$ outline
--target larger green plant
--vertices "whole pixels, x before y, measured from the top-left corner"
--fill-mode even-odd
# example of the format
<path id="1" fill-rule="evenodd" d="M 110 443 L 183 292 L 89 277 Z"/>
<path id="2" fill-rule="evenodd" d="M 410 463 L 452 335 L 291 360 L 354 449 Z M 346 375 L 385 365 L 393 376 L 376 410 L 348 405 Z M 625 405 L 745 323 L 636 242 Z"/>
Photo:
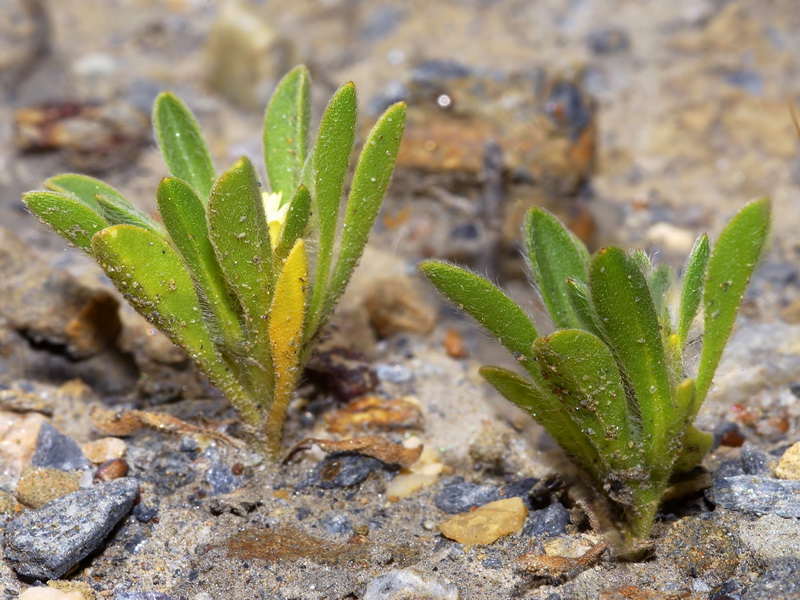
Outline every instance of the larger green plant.
<path id="1" fill-rule="evenodd" d="M 677 305 L 670 310 L 667 300 L 673 276 L 669 267 L 653 267 L 645 252 L 608 247 L 590 256 L 584 245 L 547 211 L 533 208 L 527 216 L 525 234 L 532 275 L 557 332 L 542 337 L 526 313 L 497 287 L 477 275 L 444 262 L 431 261 L 421 264 L 422 273 L 446 296 L 485 327 L 515 356 L 527 376 L 491 365 L 481 369 L 482 376 L 509 400 L 528 411 L 551 435 L 586 476 L 596 492 L 613 507 L 629 548 L 649 537 L 658 506 L 672 476 L 696 467 L 712 444 L 712 435 L 698 430 L 692 423 L 708 392 L 749 280 L 767 239 L 771 203 L 764 198 L 747 204 L 723 230 L 712 252 L 706 235 L 698 238 L 683 270 L 683 284 Z M 696 375 L 689 375 L 684 363 L 684 351 L 701 303 L 704 317 L 703 347 Z"/>
<path id="2" fill-rule="evenodd" d="M 164 92 L 155 101 L 153 115 L 156 137 L 171 176 L 163 179 L 156 192 L 161 223 L 136 208 L 116 190 L 97 179 L 75 174 L 59 175 L 45 181 L 46 190 L 24 193 L 23 200 L 33 213 L 72 243 L 94 257 L 132 306 L 190 355 L 205 374 L 224 392 L 246 423 L 261 430 L 270 456 L 278 454 L 288 404 L 317 332 L 331 314 L 359 260 L 391 178 L 405 123 L 405 105 L 401 102 L 388 108 L 368 135 L 356 165 L 343 217 L 340 212 L 342 194 L 356 132 L 356 90 L 350 82 L 334 94 L 323 116 L 313 149 L 309 146 L 310 80 L 306 67 L 299 66 L 285 76 L 276 89 L 266 111 L 263 134 L 265 164 L 271 191 L 263 194 L 251 160 L 244 156 L 218 177 L 196 119 L 176 96 Z M 311 249 L 317 261 L 308 261 Z"/>

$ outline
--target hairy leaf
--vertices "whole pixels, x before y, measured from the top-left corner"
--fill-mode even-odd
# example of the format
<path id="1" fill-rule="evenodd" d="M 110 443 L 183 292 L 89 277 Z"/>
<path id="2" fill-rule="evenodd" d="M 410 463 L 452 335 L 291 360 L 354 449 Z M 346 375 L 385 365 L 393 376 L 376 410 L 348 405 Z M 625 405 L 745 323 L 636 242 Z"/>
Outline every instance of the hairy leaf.
<path id="1" fill-rule="evenodd" d="M 96 212 L 100 213 L 100 207 L 97 201 L 97 195 L 103 195 L 116 198 L 122 204 L 130 204 L 116 189 L 102 181 L 85 175 L 65 173 L 47 179 L 44 184 L 47 189 L 71 195 L 79 199 Z"/>
<path id="2" fill-rule="evenodd" d="M 301 371 L 302 339 L 308 290 L 308 264 L 303 240 L 297 240 L 285 262 L 276 284 L 276 288 L 269 319 L 269 334 L 275 377 L 275 386 L 266 426 L 267 439 L 273 455 L 278 455 L 286 412 Z"/>
<path id="3" fill-rule="evenodd" d="M 307 331 L 313 334 L 323 317 L 323 304 L 327 293 L 336 232 L 344 182 L 354 141 L 357 109 L 355 87 L 351 82 L 341 87 L 331 99 L 321 121 L 314 151 L 314 205 L 313 210 L 316 215 L 319 235 L 316 273 L 313 292 L 309 310 L 309 320 Z"/>
<path id="4" fill-rule="evenodd" d="M 216 351 L 200 314 L 200 309 L 191 279 L 176 251 L 165 241 L 146 230 L 129 225 L 117 225 L 103 230 L 95 235 L 92 243 L 95 257 L 108 276 L 136 310 L 168 336 L 174 343 L 184 349 L 214 383 L 230 394 L 245 418 L 252 422 L 258 419 L 255 405 L 249 402 Z"/>
<path id="5" fill-rule="evenodd" d="M 293 247 L 296 241 L 304 235 L 309 219 L 311 211 L 311 195 L 309 191 L 302 183 L 298 188 L 291 201 L 281 235 L 281 238 L 276 248 L 275 255 L 281 259 L 285 259 Z"/>
<path id="6" fill-rule="evenodd" d="M 747 285 L 762 252 L 768 235 L 771 206 L 769 199 L 763 198 L 749 203 L 739 211 L 723 230 L 714 246 L 709 262 L 704 290 L 704 328 L 703 347 L 697 377 L 697 391 L 693 414 L 697 411 L 704 400 L 730 334 Z"/>
<path id="7" fill-rule="evenodd" d="M 652 465 L 662 465 L 665 458 L 664 453 L 668 441 L 667 437 L 675 410 L 658 319 L 646 279 L 636 261 L 619 248 L 612 247 L 598 251 L 591 264 L 589 274 L 589 287 L 593 304 L 599 317 L 604 334 L 636 399 L 642 422 L 642 441 L 648 461 Z"/>
<path id="8" fill-rule="evenodd" d="M 308 155 L 310 111 L 310 78 L 306 66 L 300 65 L 284 76 L 275 89 L 266 110 L 263 133 L 264 156 L 271 192 L 281 192 L 283 202 L 288 202 L 293 196 L 302 180 L 303 169 Z"/>
<path id="9" fill-rule="evenodd" d="M 180 178 L 165 178 L 159 186 L 157 193 L 159 210 L 172 240 L 182 257 L 195 283 L 201 302 L 201 308 L 209 329 L 215 339 L 225 340 L 224 346 L 231 350 L 242 340 L 241 311 L 236 299 L 232 297 L 209 237 L 205 208 L 192 187 Z"/>
<path id="10" fill-rule="evenodd" d="M 31 212 L 65 238 L 71 243 L 90 254 L 92 254 L 91 239 L 97 232 L 111 225 L 89 204 L 74 196 L 59 192 L 43 191 L 35 191 L 23 194 L 22 199 Z"/>
<path id="11" fill-rule="evenodd" d="M 215 169 L 207 145 L 196 120 L 184 103 L 172 93 L 163 92 L 155 100 L 153 112 L 153 121 L 157 140 L 170 174 L 184 180 L 194 188 L 205 204 L 215 180 Z"/>
<path id="12" fill-rule="evenodd" d="M 541 208 L 534 208 L 528 212 L 525 228 L 528 255 L 536 284 L 553 321 L 557 328 L 579 328 L 581 322 L 569 300 L 567 285 L 568 278 L 585 283 L 589 255 L 585 245 L 549 212 Z"/>
<path id="13" fill-rule="evenodd" d="M 123 224 L 133 225 L 147 230 L 160 237 L 165 237 L 164 228 L 148 215 L 126 202 L 121 204 L 116 197 L 98 194 L 96 200 L 100 207 L 100 212 L 112 225 Z"/>
<path id="14" fill-rule="evenodd" d="M 500 343 L 529 369 L 534 368 L 532 350 L 532 345 L 539 333 L 530 319 L 520 307 L 500 289 L 485 279 L 475 274 L 445 262 L 432 260 L 421 263 L 419 268 L 440 292 L 494 335 Z"/>
<path id="15" fill-rule="evenodd" d="M 388 187 L 405 127 L 406 107 L 405 103 L 397 103 L 385 111 L 368 135 L 356 167 L 345 213 L 344 224 L 338 256 L 328 293 L 324 303 L 323 320 L 329 315 L 345 288 L 360 258 Z"/>
<path id="16" fill-rule="evenodd" d="M 548 336 L 537 339 L 533 346 L 535 355 L 539 361 L 541 373 L 550 385 L 551 390 L 592 443 L 607 468 L 622 470 L 638 467 L 641 463 L 641 450 L 632 434 L 624 387 L 616 362 L 610 351 L 602 341 L 590 333 L 574 329 L 564 329 Z"/>
<path id="17" fill-rule="evenodd" d="M 698 311 L 703 292 L 706 271 L 710 252 L 710 245 L 708 236 L 704 233 L 696 241 L 688 258 L 683 271 L 683 281 L 679 303 L 677 329 L 677 350 L 682 353 L 692 324 Z"/>

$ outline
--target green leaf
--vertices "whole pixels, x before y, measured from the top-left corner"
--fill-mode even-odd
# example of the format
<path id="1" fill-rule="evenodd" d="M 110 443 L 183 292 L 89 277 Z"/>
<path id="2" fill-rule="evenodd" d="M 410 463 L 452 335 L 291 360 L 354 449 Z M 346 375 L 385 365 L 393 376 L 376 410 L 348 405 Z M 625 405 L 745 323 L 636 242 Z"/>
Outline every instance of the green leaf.
<path id="1" fill-rule="evenodd" d="M 215 180 L 215 170 L 207 145 L 194 116 L 182 101 L 172 93 L 163 92 L 155 100 L 153 112 L 153 121 L 157 140 L 163 156 L 171 175 L 183 179 L 193 187 L 203 202 L 207 199 Z"/>
<path id="2" fill-rule="evenodd" d="M 749 203 L 738 212 L 721 233 L 714 247 L 709 261 L 704 291 L 704 330 L 703 345 L 697 377 L 697 392 L 692 415 L 696 413 L 706 396 L 736 318 L 746 287 L 760 257 L 768 236 L 771 208 L 770 199 L 763 198 Z"/>
<path id="3" fill-rule="evenodd" d="M 667 265 L 662 265 L 651 271 L 648 282 L 652 298 L 658 315 L 664 314 L 667 306 L 667 300 L 674 278 L 673 270 Z M 669 327 L 670 323 L 662 323 L 663 326 Z"/>
<path id="4" fill-rule="evenodd" d="M 601 459 L 609 468 L 617 470 L 633 469 L 640 466 L 642 448 L 636 445 L 631 430 L 624 387 L 614 356 L 602 341 L 590 333 L 573 329 L 566 329 L 536 340 L 533 347 L 542 374 L 549 384 L 554 395 L 568 411 L 574 421 L 591 441 Z"/>
<path id="5" fill-rule="evenodd" d="M 567 289 L 568 299 L 580 323 L 580 328 L 593 334 L 602 340 L 604 335 L 597 315 L 591 303 L 588 287 L 585 283 L 569 278 L 567 281 Z"/>
<path id="6" fill-rule="evenodd" d="M 710 245 L 708 236 L 704 233 L 696 240 L 683 271 L 683 282 L 679 304 L 677 330 L 677 350 L 682 353 L 692 324 L 698 311 L 703 292 L 706 271 L 710 252 Z"/>
<path id="7" fill-rule="evenodd" d="M 115 197 L 102 194 L 97 194 L 96 199 L 101 213 L 112 225 L 123 224 L 133 225 L 147 230 L 160 237 L 164 237 L 164 228 L 148 215 L 126 202 L 122 203 Z"/>
<path id="8" fill-rule="evenodd" d="M 283 202 L 289 202 L 302 180 L 303 169 L 308 155 L 310 111 L 310 79 L 307 67 L 300 65 L 284 76 L 275 89 L 266 111 L 263 133 L 264 155 L 271 192 L 281 192 Z"/>
<path id="9" fill-rule="evenodd" d="M 481 367 L 480 373 L 501 395 L 530 414 L 546 430 L 568 455 L 580 465 L 598 482 L 603 468 L 601 459 L 588 437 L 572 419 L 556 397 L 536 385 L 513 372 L 499 367 Z"/>
<path id="10" fill-rule="evenodd" d="M 323 303 L 327 293 L 336 232 L 344 182 L 354 141 L 357 109 L 355 85 L 351 82 L 341 87 L 331 99 L 321 121 L 314 151 L 314 203 L 313 210 L 318 220 L 318 229 L 319 233 L 317 263 L 313 292 L 309 310 L 309 320 L 306 331 L 306 339 L 313 335 L 323 318 Z"/>
<path id="11" fill-rule="evenodd" d="M 269 320 L 269 335 L 275 375 L 275 388 L 266 424 L 267 440 L 273 456 L 277 456 L 280 449 L 283 425 L 288 407 L 301 372 L 302 339 L 308 290 L 308 263 L 303 239 L 298 239 L 286 260 L 278 278 Z"/>
<path id="12" fill-rule="evenodd" d="M 97 195 L 104 195 L 115 199 L 121 204 L 131 205 L 128 201 L 115 189 L 104 182 L 89 176 L 77 174 L 66 173 L 55 176 L 46 180 L 44 185 L 47 189 L 71 195 L 79 199 L 100 215 L 101 209 L 97 199 Z"/>
<path id="13" fill-rule="evenodd" d="M 101 231 L 94 236 L 92 244 L 95 257 L 108 276 L 136 310 L 157 327 L 193 359 L 213 382 L 229 394 L 243 412 L 243 416 L 250 421 L 257 418 L 254 405 L 242 405 L 244 394 L 215 350 L 200 313 L 200 309 L 191 279 L 176 251 L 164 240 L 148 231 L 129 225 L 116 225 Z"/>
<path id="14" fill-rule="evenodd" d="M 599 251 L 592 261 L 589 272 L 589 285 L 592 301 L 603 329 L 604 335 L 636 400 L 642 423 L 642 440 L 648 463 L 660 467 L 669 458 L 667 437 L 674 419 L 675 411 L 658 318 L 645 277 L 636 261 L 619 248 L 611 247 Z"/>
<path id="15" fill-rule="evenodd" d="M 297 189 L 290 203 L 281 234 L 281 238 L 275 251 L 276 256 L 283 260 L 288 256 L 296 241 L 304 236 L 311 214 L 311 195 L 307 187 L 301 184 Z"/>
<path id="16" fill-rule="evenodd" d="M 689 425 L 684 434 L 682 440 L 681 450 L 676 459 L 673 467 L 674 473 L 684 473 L 690 471 L 700 464 L 703 458 L 711 448 L 715 437 L 710 433 L 699 430 L 693 425 Z"/>
<path id="17" fill-rule="evenodd" d="M 236 299 L 232 297 L 209 237 L 205 208 L 192 187 L 182 179 L 165 177 L 160 184 L 157 193 L 158 206 L 168 232 L 191 274 L 200 298 L 202 312 L 212 336 L 231 351 L 243 338 L 240 311 Z"/>
<path id="18" fill-rule="evenodd" d="M 344 224 L 338 256 L 322 315 L 323 320 L 330 314 L 346 286 L 360 258 L 390 182 L 405 127 L 406 107 L 405 103 L 397 103 L 385 111 L 368 135 L 355 170 L 345 213 Z"/>
<path id="19" fill-rule="evenodd" d="M 244 308 L 251 327 L 257 327 L 259 322 L 267 318 L 271 299 L 272 267 L 272 252 L 261 193 L 256 174 L 249 159 L 243 157 L 222 175 L 213 187 L 208 201 L 207 214 L 210 239 L 216 251 L 217 258 L 228 281 Z"/>
<path id="20" fill-rule="evenodd" d="M 45 191 L 34 191 L 23 194 L 22 199 L 30 211 L 34 214 L 44 223 L 48 225 L 74 245 L 91 254 L 91 240 L 95 233 L 111 225 L 88 204 L 81 199 L 64 193 Z"/>
<path id="21" fill-rule="evenodd" d="M 482 277 L 458 267 L 441 261 L 425 261 L 419 265 L 420 270 L 440 292 L 494 335 L 507 350 L 528 369 L 537 369 L 533 363 L 532 344 L 538 336 L 535 326 L 522 309 L 500 289 Z"/>
<path id="22" fill-rule="evenodd" d="M 554 323 L 557 328 L 580 328 L 581 321 L 569 300 L 567 282 L 570 278 L 580 282 L 585 282 L 589 255 L 585 245 L 554 216 L 543 208 L 534 208 L 529 211 L 526 218 L 525 233 L 528 254 L 534 278 L 540 293 Z"/>

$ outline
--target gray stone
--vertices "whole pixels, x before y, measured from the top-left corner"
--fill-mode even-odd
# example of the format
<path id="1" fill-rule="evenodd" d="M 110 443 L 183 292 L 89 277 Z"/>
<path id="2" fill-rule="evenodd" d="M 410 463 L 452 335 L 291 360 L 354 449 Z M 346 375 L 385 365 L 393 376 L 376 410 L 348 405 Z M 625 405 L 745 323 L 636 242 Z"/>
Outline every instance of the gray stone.
<path id="1" fill-rule="evenodd" d="M 325 516 L 320 520 L 320 524 L 324 531 L 331 535 L 340 536 L 349 536 L 353 530 L 351 520 L 346 514 L 340 513 L 334 513 Z"/>
<path id="2" fill-rule="evenodd" d="M 133 478 L 122 478 L 75 492 L 52 501 L 40 509 L 25 513 L 8 524 L 5 533 L 5 556 L 18 574 L 39 579 L 59 579 L 99 546 L 114 527 L 130 510 L 139 492 L 139 482 Z"/>
<path id="3" fill-rule="evenodd" d="M 490 502 L 500 499 L 500 493 L 497 487 L 490 485 L 480 485 L 468 482 L 460 482 L 445 486 L 435 497 L 435 503 L 438 508 L 443 511 L 450 514 L 454 514 L 466 512 L 475 507 L 482 506 Z"/>
<path id="4" fill-rule="evenodd" d="M 745 474 L 769 477 L 771 474 L 770 463 L 776 459 L 749 442 L 745 442 L 741 448 L 740 455 L 743 470 Z"/>
<path id="5" fill-rule="evenodd" d="M 356 485 L 368 477 L 370 473 L 381 470 L 383 466 L 382 462 L 374 458 L 358 455 L 341 454 L 329 456 L 319 463 L 310 476 L 296 488 L 301 489 L 309 485 L 314 485 L 323 489 L 331 489 Z"/>
<path id="6" fill-rule="evenodd" d="M 32 460 L 32 465 L 36 467 L 45 467 L 67 471 L 88 468 L 90 465 L 77 443 L 71 438 L 63 434 L 48 422 L 43 422 L 39 431 L 36 450 Z"/>
<path id="7" fill-rule="evenodd" d="M 420 573 L 411 569 L 401 569 L 391 571 L 372 580 L 368 585 L 362 600 L 459 600 L 459 590 L 452 582 L 440 576 Z"/>
<path id="8" fill-rule="evenodd" d="M 789 558 L 772 562 L 767 567 L 763 575 L 752 585 L 744 596 L 745 600 L 760 600 L 768 598 L 772 600 L 796 600 L 800 595 L 800 561 L 796 558 Z"/>
<path id="9" fill-rule="evenodd" d="M 528 521 L 523 530 L 523 534 L 530 537 L 537 537 L 548 538 L 558 536 L 564 534 L 567 526 L 570 521 L 569 513 L 565 507 L 559 503 L 554 503 L 546 508 L 533 511 L 529 513 Z"/>
<path id="10" fill-rule="evenodd" d="M 713 503 L 726 509 L 758 515 L 775 514 L 782 517 L 800 518 L 800 481 L 792 480 L 784 480 L 748 475 L 741 475 L 732 477 L 722 478 L 715 481 L 713 487 L 706 491 L 707 498 Z"/>
<path id="11" fill-rule="evenodd" d="M 211 487 L 211 495 L 218 495 L 227 494 L 231 492 L 239 486 L 241 478 L 234 475 L 230 467 L 222 461 L 213 461 L 206 474 L 206 479 Z"/>
<path id="12" fill-rule="evenodd" d="M 413 379 L 413 372 L 409 368 L 402 365 L 381 363 L 379 363 L 374 365 L 375 374 L 376 374 L 379 380 L 397 384 L 406 383 Z"/>

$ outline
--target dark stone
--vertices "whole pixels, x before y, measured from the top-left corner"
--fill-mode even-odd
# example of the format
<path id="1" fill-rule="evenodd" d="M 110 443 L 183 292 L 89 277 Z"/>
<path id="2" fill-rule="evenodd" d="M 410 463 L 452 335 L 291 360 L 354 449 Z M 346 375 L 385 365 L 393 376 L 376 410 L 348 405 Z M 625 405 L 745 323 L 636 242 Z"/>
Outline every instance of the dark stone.
<path id="1" fill-rule="evenodd" d="M 305 507 L 301 507 L 297 509 L 296 514 L 297 519 L 301 521 L 307 518 L 311 515 L 311 510 Z"/>
<path id="2" fill-rule="evenodd" d="M 587 38 L 587 43 L 591 51 L 597 55 L 607 55 L 619 53 L 627 51 L 630 47 L 630 38 L 628 32 L 621 28 L 612 26 L 600 29 L 590 32 Z"/>
<path id="3" fill-rule="evenodd" d="M 200 447 L 199 442 L 194 438 L 190 436 L 184 436 L 180 438 L 179 445 L 179 451 L 184 452 L 197 452 Z"/>
<path id="4" fill-rule="evenodd" d="M 559 503 L 554 503 L 546 508 L 529 512 L 528 521 L 523 530 L 523 534 L 530 537 L 541 537 L 546 538 L 555 537 L 564 534 L 567 526 L 570 521 L 569 513 L 565 507 Z"/>
<path id="5" fill-rule="evenodd" d="M 770 463 L 772 459 L 769 454 L 759 449 L 754 445 L 746 441 L 740 452 L 740 458 L 745 475 L 755 475 L 767 477 L 771 475 Z"/>
<path id="6" fill-rule="evenodd" d="M 168 452 L 159 456 L 153 461 L 150 469 L 143 472 L 142 477 L 164 491 L 171 492 L 194 481 L 196 474 L 192 453 L 176 452 Z"/>
<path id="7" fill-rule="evenodd" d="M 353 454 L 340 454 L 329 456 L 318 464 L 308 479 L 299 485 L 298 490 L 311 484 L 323 489 L 330 489 L 353 486 L 365 480 L 371 473 L 383 469 L 383 463 L 377 459 Z"/>
<path id="8" fill-rule="evenodd" d="M 498 558 L 491 557 L 483 560 L 481 564 L 486 568 L 495 569 L 502 569 L 503 565 L 502 561 Z"/>
<path id="9" fill-rule="evenodd" d="M 324 531 L 331 535 L 340 536 L 348 536 L 352 534 L 353 529 L 351 520 L 346 514 L 340 513 L 335 513 L 324 516 L 320 521 L 320 524 Z"/>
<path id="10" fill-rule="evenodd" d="M 58 431 L 54 426 L 47 422 L 43 422 L 39 431 L 36 450 L 32 460 L 32 465 L 36 467 L 44 467 L 67 471 L 86 468 L 90 466 L 77 443 L 71 438 Z"/>
<path id="11" fill-rule="evenodd" d="M 715 481 L 720 481 L 723 479 L 737 476 L 745 474 L 741 460 L 733 459 L 722 461 L 713 474 Z"/>
<path id="12" fill-rule="evenodd" d="M 800 595 L 800 559 L 794 558 L 784 558 L 772 562 L 767 567 L 764 574 L 756 581 L 744 595 L 745 600 L 761 600 L 767 598 L 771 600 L 796 600 Z"/>
<path id="13" fill-rule="evenodd" d="M 132 514 L 139 522 L 147 523 L 153 520 L 158 514 L 158 508 L 154 506 L 149 506 L 143 502 L 140 502 L 133 507 Z"/>
<path id="14" fill-rule="evenodd" d="M 59 579 L 71 570 L 83 559 L 100 546 L 115 525 L 130 511 L 139 492 L 139 482 L 133 478 L 121 478 L 72 493 L 52 501 L 40 509 L 25 513 L 8 524 L 5 533 L 5 556 L 18 574 L 38 579 Z"/>
<path id="15" fill-rule="evenodd" d="M 775 514 L 782 517 L 791 518 L 800 518 L 800 481 L 792 480 L 783 480 L 747 475 L 729 477 L 716 479 L 712 488 L 706 490 L 706 497 L 713 503 L 726 509 L 758 515 Z"/>
<path id="16" fill-rule="evenodd" d="M 480 485 L 468 482 L 460 482 L 444 486 L 435 497 L 435 503 L 438 508 L 443 511 L 450 514 L 455 514 L 470 511 L 472 508 L 482 506 L 490 502 L 500 499 L 500 494 L 497 487 L 490 485 Z"/>
<path id="17" fill-rule="evenodd" d="M 510 483 L 505 486 L 502 491 L 502 498 L 506 498 L 521 497 L 529 510 L 533 509 L 532 499 L 530 493 L 539 480 L 535 478 L 527 478 Z"/>
<path id="18" fill-rule="evenodd" d="M 176 600 L 174 597 L 169 595 L 158 592 L 119 592 L 114 595 L 114 600 Z"/>

